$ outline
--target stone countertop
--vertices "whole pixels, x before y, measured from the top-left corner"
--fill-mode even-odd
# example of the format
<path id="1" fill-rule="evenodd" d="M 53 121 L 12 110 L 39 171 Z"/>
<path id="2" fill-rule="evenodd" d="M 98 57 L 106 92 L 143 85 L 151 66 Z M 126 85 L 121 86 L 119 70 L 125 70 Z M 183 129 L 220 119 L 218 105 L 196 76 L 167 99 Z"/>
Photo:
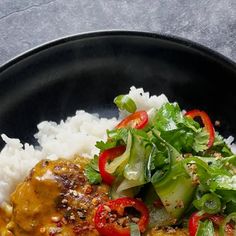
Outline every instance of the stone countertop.
<path id="1" fill-rule="evenodd" d="M 0 65 L 20 54 L 34 47 L 52 40 L 74 34 L 91 31 L 117 29 L 155 32 L 178 36 L 192 40 L 217 51 L 235 61 L 236 61 L 236 0 L 138 0 L 0 0 Z"/>

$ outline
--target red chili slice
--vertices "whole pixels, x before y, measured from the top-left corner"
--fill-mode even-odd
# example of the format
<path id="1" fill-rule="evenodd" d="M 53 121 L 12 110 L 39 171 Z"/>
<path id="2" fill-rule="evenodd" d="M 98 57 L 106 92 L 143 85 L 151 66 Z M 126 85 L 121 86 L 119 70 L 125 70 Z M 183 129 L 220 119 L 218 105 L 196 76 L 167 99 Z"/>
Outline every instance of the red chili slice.
<path id="1" fill-rule="evenodd" d="M 219 226 L 223 223 L 224 219 L 224 217 L 220 215 L 216 215 L 204 214 L 200 214 L 200 212 L 195 212 L 190 216 L 189 221 L 188 227 L 189 229 L 189 236 L 195 236 L 197 232 L 200 220 L 207 219 L 211 220 L 214 224 L 214 225 Z M 230 236 L 232 235 L 233 229 L 231 225 L 229 224 L 227 224 L 225 229 L 225 233 Z"/>
<path id="2" fill-rule="evenodd" d="M 215 137 L 215 133 L 213 125 L 209 117 L 206 112 L 198 110 L 194 109 L 196 110 L 193 110 L 189 111 L 184 115 L 190 117 L 193 119 L 196 117 L 200 117 L 206 129 L 209 134 L 208 148 L 209 148 L 213 145 Z"/>
<path id="3" fill-rule="evenodd" d="M 202 214 L 199 212 L 195 212 L 190 216 L 189 221 L 188 227 L 189 229 L 189 236 L 195 236 L 199 225 L 199 221 L 202 219 L 205 219 L 209 217 L 211 215 L 204 213 L 206 214 Z"/>
<path id="4" fill-rule="evenodd" d="M 141 129 L 145 127 L 147 125 L 148 121 L 148 115 L 146 111 L 138 111 L 128 116 L 119 123 L 116 127 L 117 129 L 121 128 L 128 127 L 139 129 Z"/>
<path id="5" fill-rule="evenodd" d="M 99 161 L 98 165 L 99 167 L 99 171 L 101 175 L 103 182 L 108 183 L 106 184 L 111 185 L 115 178 L 115 177 L 106 171 L 106 164 L 110 161 L 114 160 L 117 157 L 123 154 L 126 148 L 125 146 L 119 146 L 117 147 L 113 147 L 115 148 L 108 149 L 102 152 L 99 157 Z"/>
<path id="6" fill-rule="evenodd" d="M 129 217 L 129 222 L 126 222 L 127 218 L 129 215 L 126 210 L 128 208 L 134 208 L 135 211 L 139 213 L 139 215 L 136 222 L 139 228 L 142 233 L 146 230 L 149 220 L 149 213 L 147 208 L 145 204 L 141 201 L 137 199 L 126 197 L 122 197 L 124 198 L 119 198 L 115 200 L 112 200 L 98 206 L 98 208 L 95 214 L 94 220 L 95 226 L 97 230 L 101 235 L 106 236 L 130 236 L 130 228 L 129 224 L 135 216 L 132 216 L 131 221 Z"/>

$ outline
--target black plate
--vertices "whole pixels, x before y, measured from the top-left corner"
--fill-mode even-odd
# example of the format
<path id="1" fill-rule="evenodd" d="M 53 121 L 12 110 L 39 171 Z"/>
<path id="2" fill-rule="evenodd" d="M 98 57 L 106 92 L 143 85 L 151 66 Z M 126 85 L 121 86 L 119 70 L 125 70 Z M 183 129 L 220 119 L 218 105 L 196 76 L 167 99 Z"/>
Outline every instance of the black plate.
<path id="1" fill-rule="evenodd" d="M 236 135 L 236 65 L 222 56 L 206 48 L 189 41 L 151 33 L 129 32 L 100 32 L 70 37 L 59 40 L 37 48 L 13 60 L 0 68 L 0 133 L 5 133 L 11 137 L 18 137 L 24 141 L 33 143 L 33 134 L 37 131 L 36 124 L 43 120 L 52 120 L 57 121 L 75 113 L 75 109 L 84 109 L 90 112 L 97 112 L 106 117 L 116 115 L 115 107 L 112 102 L 114 97 L 118 94 L 127 92 L 130 86 L 142 87 L 153 94 L 165 93 L 171 101 L 178 101 L 183 108 L 188 109 L 196 108 L 206 110 L 214 120 L 220 120 L 222 124 L 221 129 L 226 136 L 230 134 Z"/>

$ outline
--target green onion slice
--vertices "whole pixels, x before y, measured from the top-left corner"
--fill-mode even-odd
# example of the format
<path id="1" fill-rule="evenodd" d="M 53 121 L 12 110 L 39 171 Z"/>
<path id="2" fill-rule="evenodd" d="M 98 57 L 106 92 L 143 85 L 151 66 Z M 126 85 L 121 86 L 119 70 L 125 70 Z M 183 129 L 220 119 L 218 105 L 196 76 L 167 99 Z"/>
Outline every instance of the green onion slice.
<path id="1" fill-rule="evenodd" d="M 121 110 L 125 110 L 129 112 L 129 113 L 133 113 L 135 112 L 137 108 L 135 103 L 129 96 L 125 95 L 121 95 L 117 96 L 114 100 L 114 102 L 119 109 Z"/>

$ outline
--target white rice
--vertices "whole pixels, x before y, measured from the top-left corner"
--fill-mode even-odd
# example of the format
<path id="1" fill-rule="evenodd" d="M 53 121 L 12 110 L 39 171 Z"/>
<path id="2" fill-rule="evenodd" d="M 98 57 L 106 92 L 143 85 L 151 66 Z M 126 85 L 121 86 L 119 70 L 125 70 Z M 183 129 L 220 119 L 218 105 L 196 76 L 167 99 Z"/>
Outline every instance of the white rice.
<path id="1" fill-rule="evenodd" d="M 106 140 L 106 129 L 112 129 L 119 121 L 115 118 L 108 119 L 106 118 L 101 118 L 96 114 L 90 114 L 81 110 L 76 112 L 75 116 L 69 117 L 64 121 L 62 120 L 59 124 L 49 121 L 44 121 L 38 124 L 38 133 L 34 135 L 40 145 L 37 147 L 27 144 L 21 144 L 20 139 L 13 139 L 9 138 L 4 134 L 1 135 L 6 144 L 0 154 L 0 202 L 9 201 L 9 196 L 15 188 L 17 184 L 23 181 L 23 180 L 28 174 L 30 170 L 36 163 L 45 158 L 52 159 L 57 159 L 58 157 L 69 158 L 75 154 L 78 154 L 89 158 L 98 153 L 95 143 L 100 140 Z M 138 110 L 148 110 L 153 107 L 159 109 L 164 103 L 169 102 L 165 95 L 155 96 L 150 96 L 149 92 L 144 92 L 142 88 L 137 89 L 131 86 L 129 95 L 136 103 Z M 121 112 L 120 117 L 124 116 L 125 112 Z"/>
<path id="2" fill-rule="evenodd" d="M 162 94 L 158 96 L 154 95 L 152 96 L 151 97 L 149 92 L 144 92 L 143 88 L 135 88 L 133 85 L 130 89 L 128 96 L 131 98 L 135 101 L 137 108 L 137 110 L 143 110 L 147 111 L 153 108 L 159 109 L 160 107 L 168 101 L 167 97 L 163 94 Z M 121 118 L 127 115 L 128 113 L 123 111 L 119 113 Z"/>

